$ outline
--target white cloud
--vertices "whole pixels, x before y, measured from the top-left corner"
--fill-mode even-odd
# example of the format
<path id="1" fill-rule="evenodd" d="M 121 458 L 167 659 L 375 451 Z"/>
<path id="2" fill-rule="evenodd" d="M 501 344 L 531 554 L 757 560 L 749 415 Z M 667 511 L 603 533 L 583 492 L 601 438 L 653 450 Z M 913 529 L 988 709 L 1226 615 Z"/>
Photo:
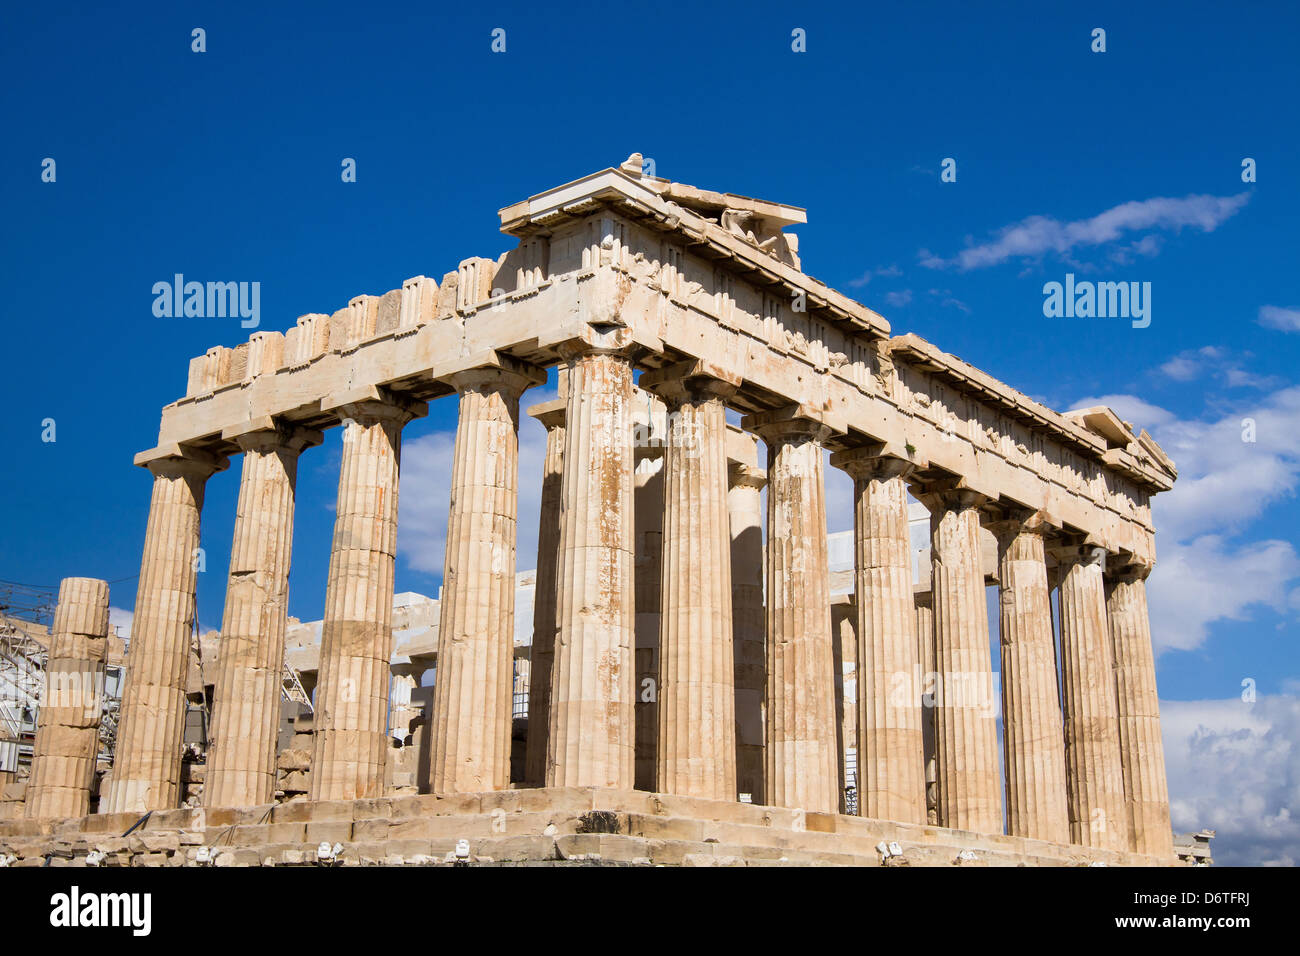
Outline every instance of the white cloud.
<path id="1" fill-rule="evenodd" d="M 1108 405 L 1125 420 L 1148 429 L 1178 466 L 1179 477 L 1172 491 L 1157 496 L 1152 502 L 1158 530 L 1163 536 L 1185 541 L 1206 533 L 1236 529 L 1279 500 L 1293 495 L 1300 482 L 1300 385 L 1274 391 L 1257 403 L 1240 403 L 1213 420 L 1181 420 L 1168 411 L 1131 395 L 1110 395 L 1083 399 L 1075 406 Z M 1253 423 L 1255 441 L 1243 441 L 1247 418 Z"/>
<path id="2" fill-rule="evenodd" d="M 1249 371 L 1243 367 L 1243 361 L 1252 358 L 1252 353 L 1248 352 L 1235 356 L 1227 349 L 1215 346 L 1205 346 L 1198 349 L 1184 350 L 1158 367 L 1158 373 L 1181 384 L 1199 379 L 1216 381 L 1229 388 L 1252 388 L 1261 389 L 1276 388 L 1283 380 L 1270 376 L 1262 376 Z"/>
<path id="3" fill-rule="evenodd" d="M 1269 607 L 1282 614 L 1291 611 L 1288 596 L 1300 574 L 1300 557 L 1292 543 L 1274 538 L 1235 543 L 1231 536 L 1283 499 L 1293 496 L 1300 481 L 1300 386 L 1276 391 L 1257 405 L 1243 405 L 1209 420 L 1180 420 L 1170 412 L 1130 395 L 1109 395 L 1081 400 L 1077 406 L 1106 405 L 1138 427 L 1146 427 L 1180 468 L 1173 490 L 1154 497 L 1152 507 L 1157 534 L 1158 563 L 1149 583 L 1153 640 L 1158 650 L 1199 648 L 1216 620 L 1249 620 L 1252 608 Z M 1255 442 L 1243 441 L 1243 420 L 1253 420 Z"/>
<path id="4" fill-rule="evenodd" d="M 1160 371 L 1168 377 L 1181 382 L 1190 381 L 1202 375 L 1207 362 L 1222 358 L 1222 350 L 1212 346 L 1206 346 L 1199 349 L 1183 351 L 1160 366 Z"/>
<path id="5" fill-rule="evenodd" d="M 1285 308 L 1269 305 L 1260 307 L 1259 314 L 1259 323 L 1264 326 L 1290 332 L 1300 331 L 1300 309 L 1294 308 Z"/>
<path id="6" fill-rule="evenodd" d="M 109 634 L 115 633 L 126 642 L 130 639 L 134 615 L 132 611 L 110 606 L 109 611 Z"/>
<path id="7" fill-rule="evenodd" d="M 948 260 L 921 250 L 920 263 L 929 268 L 957 268 L 963 271 L 994 266 L 1012 259 L 1037 259 L 1050 252 L 1065 257 L 1079 247 L 1096 246 L 1120 240 L 1127 233 L 1158 229 L 1176 231 L 1189 227 L 1211 232 L 1242 208 L 1249 199 L 1249 192 L 1232 196 L 1190 195 L 1181 199 L 1162 197 L 1124 203 L 1088 219 L 1064 222 L 1048 216 L 1034 215 L 1002 228 L 988 242 L 970 246 Z M 1159 247 L 1156 237 L 1146 236 L 1134 242 L 1129 248 L 1134 254 L 1154 255 Z"/>
<path id="8" fill-rule="evenodd" d="M 858 278 L 850 280 L 846 283 L 849 287 L 857 288 L 866 286 L 873 278 L 880 277 L 895 277 L 901 275 L 901 270 L 895 265 L 891 265 L 886 267 L 874 270 L 868 270 L 861 274 Z"/>
<path id="9" fill-rule="evenodd" d="M 912 293 L 910 289 L 904 289 L 906 290 L 890 292 L 885 295 L 885 300 L 888 305 L 896 307 L 902 307 L 908 305 L 912 299 Z"/>
<path id="10" fill-rule="evenodd" d="M 1172 824 L 1177 833 L 1208 827 L 1218 831 L 1211 847 L 1216 862 L 1228 865 L 1300 865 L 1300 698 L 1290 695 L 1260 696 L 1251 704 L 1238 699 L 1161 702 L 1161 720 L 1171 801 Z M 1228 675 L 1226 679 L 1234 686 L 1253 675 Z"/>
<path id="11" fill-rule="evenodd" d="M 404 443 L 399 494 L 398 553 L 412 569 L 437 576 L 442 573 L 450 495 L 450 483 L 455 431 L 437 431 Z"/>
<path id="12" fill-rule="evenodd" d="M 1153 644 L 1157 650 L 1194 650 L 1206 641 L 1211 623 L 1224 620 L 1248 620 L 1253 607 L 1268 606 L 1280 613 L 1288 612 L 1288 584 L 1300 575 L 1300 559 L 1291 543 L 1279 540 L 1254 541 L 1234 548 L 1217 535 L 1207 535 L 1185 542 L 1166 543 L 1158 536 L 1158 562 L 1147 587 Z M 1157 532 L 1161 527 L 1158 514 L 1156 520 Z"/>

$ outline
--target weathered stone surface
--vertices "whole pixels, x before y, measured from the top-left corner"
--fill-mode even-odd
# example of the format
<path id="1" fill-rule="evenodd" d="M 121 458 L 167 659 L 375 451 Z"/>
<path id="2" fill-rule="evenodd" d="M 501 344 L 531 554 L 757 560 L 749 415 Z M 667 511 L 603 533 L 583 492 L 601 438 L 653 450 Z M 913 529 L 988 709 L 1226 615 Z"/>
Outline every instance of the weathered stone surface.
<path id="1" fill-rule="evenodd" d="M 727 508 L 728 476 L 724 398 L 733 392 L 736 384 L 717 380 L 698 362 L 643 374 L 640 385 L 665 399 L 668 423 L 664 459 L 664 507 L 662 548 L 656 789 L 672 793 L 726 800 L 736 797 L 734 656 L 732 642 L 730 558 L 731 544 Z"/>
<path id="2" fill-rule="evenodd" d="M 1125 799 L 1112 653 L 1103 582 L 1104 551 L 1089 547 L 1072 546 L 1056 549 L 1060 568 L 1060 604 L 1064 731 L 1071 841 L 1082 845 L 1116 850 L 1128 848 L 1128 812 Z"/>
<path id="3" fill-rule="evenodd" d="M 1145 583 L 1148 568 L 1139 566 L 1119 570 L 1107 584 L 1107 607 L 1116 684 L 1120 752 L 1131 847 L 1135 852 L 1168 858 L 1173 852 L 1168 795 Z"/>
<path id="4" fill-rule="evenodd" d="M 900 692 L 900 675 L 910 684 L 919 667 L 912 582 L 912 558 L 904 477 L 914 465 L 905 459 L 882 457 L 870 447 L 843 452 L 831 459 L 855 479 L 855 587 L 857 619 L 857 719 L 858 813 L 863 816 L 917 823 L 926 822 L 925 761 L 921 705 L 916 693 Z"/>
<path id="5" fill-rule="evenodd" d="M 766 679 L 764 599 L 764 550 L 762 536 L 763 518 L 761 492 L 766 483 L 766 473 L 755 465 L 742 462 L 731 467 L 728 501 L 731 541 L 732 613 L 734 665 L 737 790 L 759 805 L 764 802 L 764 729 L 763 706 L 766 690 Z M 747 458 L 754 459 L 754 439 L 749 437 Z"/>
<path id="6" fill-rule="evenodd" d="M 109 585 L 104 581 L 87 578 L 66 578 L 61 582 L 46 670 L 45 694 L 41 707 L 30 772 L 23 798 L 27 818 L 81 817 L 87 813 L 99 746 L 99 725 L 102 712 L 109 612 Z"/>
<path id="7" fill-rule="evenodd" d="M 933 614 L 936 637 L 936 668 L 940 701 L 935 713 L 938 822 L 943 826 L 986 833 L 1002 832 L 1001 777 L 999 772 L 990 644 L 979 540 L 981 495 L 967 490 L 947 490 L 921 496 L 931 512 L 932 539 L 931 556 Z"/>
<path id="8" fill-rule="evenodd" d="M 518 463 L 518 398 L 525 389 L 546 379 L 544 375 L 513 362 L 503 366 L 460 372 L 451 379 L 459 394 L 459 422 L 455 441 L 439 639 L 438 670 L 432 719 L 430 787 L 439 793 L 506 789 L 510 781 L 510 749 L 513 677 L 514 602 Z"/>
<path id="9" fill-rule="evenodd" d="M 579 344 L 569 359 L 559 565 L 557 569 L 557 626 L 546 775 L 547 786 L 588 785 L 629 788 L 634 776 L 634 614 L 632 600 L 633 541 L 632 522 L 633 461 L 630 410 L 632 370 L 627 357 Z"/>
<path id="10" fill-rule="evenodd" d="M 332 315 L 305 315 L 287 335 L 262 330 L 234 349 L 216 348 L 191 363 L 187 396 L 165 408 L 158 447 L 136 457 L 156 474 L 117 756 L 100 809 L 123 826 L 76 822 L 34 833 L 76 865 L 75 831 L 121 834 L 140 814 L 202 799 L 215 813 L 183 824 L 191 834 L 236 827 L 268 865 L 308 851 L 276 840 L 319 825 L 346 824 L 353 839 L 341 865 L 444 859 L 453 823 L 473 833 L 476 859 L 502 859 L 492 844 L 511 837 L 597 836 L 567 844 L 582 863 L 615 851 L 631 862 L 666 851 L 677 860 L 752 861 L 745 848 L 775 838 L 783 855 L 754 854 L 752 863 L 877 861 L 871 837 L 902 832 L 967 866 L 958 838 L 992 861 L 1057 859 L 1054 844 L 997 835 L 1002 818 L 983 574 L 1002 584 L 1008 816 L 1012 832 L 1061 837 L 1050 679 L 1044 636 L 1042 561 L 1012 540 L 998 569 L 981 562 L 980 513 L 1009 506 L 1050 511 L 1053 525 L 1144 568 L 1155 558 L 1149 497 L 1172 486 L 1177 471 L 1157 445 L 1102 407 L 1060 415 L 911 334 L 892 337 L 884 318 L 804 275 L 791 225 L 805 220 L 802 210 L 643 176 L 638 158 L 502 210 L 502 227 L 521 244 L 499 259 L 467 258 L 439 284 L 421 276 L 384 295 L 357 297 Z M 1162 849 L 1168 826 L 1145 606 L 1133 589 L 1112 584 L 1109 628 L 1095 575 L 1066 570 L 1062 590 L 1069 804 L 1074 840 L 1102 814 L 1107 838 Z M 281 757 L 274 748 L 293 470 L 260 438 L 343 423 L 344 449 L 317 681 L 317 712 Z M 444 599 L 394 661 L 392 607 L 400 428 L 451 384 L 461 395 Z M 837 688 L 830 605 L 822 463 L 823 447 L 868 449 L 924 465 L 908 478 L 932 500 L 932 627 L 909 593 L 903 474 L 858 475 L 856 641 L 842 652 L 859 685 L 848 727 L 836 724 Z M 560 362 L 564 369 L 548 425 L 548 487 L 538 559 L 525 782 L 583 788 L 509 791 L 517 387 L 501 379 Z M 179 767 L 202 483 L 237 442 L 246 447 L 209 762 Z M 705 456 L 687 456 L 671 439 L 636 486 L 632 433 L 635 371 L 672 406 L 674 433 L 704 434 Z M 770 476 L 765 570 L 757 510 L 762 474 L 722 422 L 724 403 L 751 413 L 746 425 L 768 441 Z M 716 824 L 710 835 L 613 848 L 635 819 Z M 840 817 L 844 747 L 858 748 L 861 820 Z M 931 722 L 915 686 L 895 701 L 884 691 L 891 676 L 938 672 Z M 407 696 L 437 657 L 438 689 L 429 714 Z M 705 396 L 680 387 L 704 366 L 725 388 Z M 281 817 L 269 801 L 309 790 L 313 800 Z M 415 758 L 433 743 L 432 780 L 418 777 Z M 635 707 L 639 669 L 660 694 Z M 1093 846 L 1069 851 L 1093 860 L 1122 859 Z M 262 819 L 214 811 L 257 803 Z M 915 865 L 921 854 L 905 852 L 884 865 Z M 933 818 L 953 829 L 903 830 Z M 166 833 L 174 821 L 160 816 L 146 830 Z M 672 793 L 630 794 L 632 784 Z M 169 866 L 188 856 L 163 849 Z"/>
<path id="11" fill-rule="evenodd" d="M 556 633 L 556 583 L 559 552 L 565 434 L 564 415 L 566 404 L 567 372 L 562 368 L 560 378 L 560 397 L 552 402 L 530 407 L 528 414 L 541 422 L 546 429 L 546 448 L 543 466 L 538 534 L 537 571 L 534 595 L 534 623 L 530 655 L 529 716 L 526 742 L 525 783 L 538 788 L 546 784 L 546 758 L 550 726 L 550 700 Z"/>
<path id="12" fill-rule="evenodd" d="M 164 457 L 147 462 L 154 481 L 132 629 L 130 660 L 122 697 L 112 778 L 107 797 L 101 801 L 101 811 L 109 813 L 136 813 L 173 807 L 178 803 L 186 681 L 195 611 L 196 572 L 199 560 L 199 523 L 206 478 L 227 464 L 224 458 L 196 453 L 188 457 Z"/>
<path id="13" fill-rule="evenodd" d="M 276 771 L 276 742 L 279 720 L 298 453 L 304 448 L 320 442 L 319 432 L 280 428 L 247 432 L 236 437 L 245 455 L 235 522 L 209 745 L 208 772 L 204 781 L 203 802 L 208 806 L 247 806 L 269 802 L 274 796 Z"/>
<path id="14" fill-rule="evenodd" d="M 1000 562 L 999 587 L 1002 700 L 1008 832 L 1014 835 L 1066 843 L 1070 837 L 1066 792 L 1063 728 L 1056 668 L 1056 654 L 1041 516 L 1016 514 L 993 526 L 998 538 Z"/>
<path id="15" fill-rule="evenodd" d="M 767 684 L 765 798 L 772 805 L 835 813 L 840 805 L 834 702 L 834 685 L 822 449 L 828 429 L 795 409 L 748 418 L 745 426 L 757 432 L 768 445 L 767 622 Z"/>
<path id="16" fill-rule="evenodd" d="M 386 760 L 389 663 L 392 652 L 391 624 L 401 429 L 408 420 L 427 411 L 424 406 L 392 401 L 364 400 L 339 404 L 345 423 L 337 508 L 326 601 L 316 713 L 315 746 L 312 765 L 311 794 L 313 800 L 363 798 L 382 794 Z"/>

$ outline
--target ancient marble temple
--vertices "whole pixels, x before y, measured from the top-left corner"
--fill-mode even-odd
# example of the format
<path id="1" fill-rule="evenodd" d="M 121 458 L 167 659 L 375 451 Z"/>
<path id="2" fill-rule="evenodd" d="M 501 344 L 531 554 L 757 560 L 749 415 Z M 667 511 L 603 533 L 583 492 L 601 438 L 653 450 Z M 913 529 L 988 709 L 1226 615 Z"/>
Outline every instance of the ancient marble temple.
<path id="1" fill-rule="evenodd" d="M 735 860 L 960 862 L 974 857 L 1042 863 L 1174 863 L 1145 583 L 1155 561 L 1150 496 L 1171 488 L 1177 472 L 1157 444 L 1104 407 L 1062 414 L 1045 407 L 804 273 L 792 227 L 807 221 L 803 209 L 646 177 L 640 155 L 500 210 L 501 230 L 519 243 L 497 259 L 469 258 L 439 280 L 418 275 L 384 295 L 360 295 L 336 312 L 302 315 L 287 332 L 259 331 L 237 348 L 216 347 L 190 362 L 186 394 L 163 409 L 157 446 L 136 456 L 153 485 L 114 764 L 100 792 L 99 815 L 187 832 L 241 823 L 238 844 L 311 848 L 327 823 L 345 846 L 417 839 L 435 861 L 458 831 L 483 840 L 474 853 L 562 855 L 590 832 L 589 811 L 610 811 L 600 839 L 639 841 L 629 858 L 671 862 L 675 842 L 731 847 Z M 452 395 L 458 407 L 425 794 L 397 797 L 385 790 L 397 509 L 403 427 Z M 275 770 L 297 464 L 335 426 L 343 439 L 312 730 L 310 794 L 276 805 Z M 235 459 L 241 470 L 201 808 L 178 811 L 185 683 L 205 482 Z M 832 612 L 824 483 L 829 466 L 854 482 L 854 578 L 845 632 L 858 667 L 856 702 L 836 709 L 838 640 Z M 56 834 L 44 821 L 87 811 L 86 730 L 57 726 L 39 740 L 27 833 Z M 510 779 L 517 527 L 540 523 L 524 779 Z M 530 409 L 547 433 L 541 514 L 518 513 L 518 427 L 529 393 L 559 368 L 560 398 Z M 55 622 L 69 658 L 94 658 L 108 595 L 79 578 Z M 638 611 L 657 611 L 654 722 L 638 724 Z M 654 507 L 638 497 L 644 437 L 636 411 L 650 400 L 664 415 Z M 929 582 L 914 588 L 908 529 L 909 498 L 930 513 Z M 847 734 L 857 743 L 857 800 L 846 806 L 840 754 Z M 1001 661 L 995 670 L 985 587 L 997 583 Z M 765 468 L 732 452 L 736 439 L 766 445 Z M 538 840 L 526 851 L 502 849 L 506 834 Z M 108 832 L 86 816 L 78 833 Z"/>

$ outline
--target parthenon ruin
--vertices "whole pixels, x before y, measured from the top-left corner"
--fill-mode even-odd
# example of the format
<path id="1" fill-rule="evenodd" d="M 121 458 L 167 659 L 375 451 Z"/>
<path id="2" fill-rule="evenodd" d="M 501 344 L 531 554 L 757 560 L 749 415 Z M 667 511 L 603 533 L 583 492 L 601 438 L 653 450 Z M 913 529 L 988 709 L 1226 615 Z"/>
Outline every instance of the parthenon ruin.
<path id="1" fill-rule="evenodd" d="M 21 818 L 0 822 L 0 849 L 16 859 L 155 856 L 159 865 L 201 862 L 216 830 L 236 833 L 222 852 L 235 863 L 316 861 L 318 844 L 353 862 L 441 862 L 464 839 L 473 857 L 500 861 L 584 857 L 646 862 L 1175 864 L 1144 581 L 1156 561 L 1150 497 L 1172 487 L 1177 471 L 1155 441 L 1103 407 L 1057 413 L 804 274 L 793 227 L 807 221 L 803 209 L 648 177 L 637 153 L 624 162 L 501 209 L 501 230 L 519 243 L 498 259 L 468 258 L 439 281 L 419 275 L 393 290 L 193 358 L 185 395 L 163 408 L 157 445 L 134 458 L 154 479 L 113 759 L 92 814 L 96 723 L 70 708 L 44 707 Z M 418 782 L 394 780 L 394 602 L 402 427 L 451 394 L 458 403 L 443 586 L 427 663 L 436 670 Z M 344 429 L 337 506 L 315 673 L 308 789 L 288 795 L 277 785 L 297 462 L 334 425 Z M 184 727 L 205 481 L 243 455 L 201 797 L 184 807 Z M 539 522 L 531 620 L 517 618 L 518 434 L 522 397 L 550 380 L 559 398 L 527 409 L 547 430 Z M 104 581 L 66 580 L 53 630 L 50 671 L 102 672 L 109 596 Z M 833 588 L 824 488 L 826 460 L 853 479 L 854 528 L 845 588 Z M 997 584 L 1001 668 L 995 674 L 985 587 Z M 513 705 L 521 680 L 527 695 L 526 731 L 512 758 Z M 928 553 L 919 565 L 910 527 L 928 520 Z M 852 800 L 846 796 L 844 754 L 849 739 L 857 762 Z M 855 693 L 846 693 L 843 663 L 852 658 Z"/>

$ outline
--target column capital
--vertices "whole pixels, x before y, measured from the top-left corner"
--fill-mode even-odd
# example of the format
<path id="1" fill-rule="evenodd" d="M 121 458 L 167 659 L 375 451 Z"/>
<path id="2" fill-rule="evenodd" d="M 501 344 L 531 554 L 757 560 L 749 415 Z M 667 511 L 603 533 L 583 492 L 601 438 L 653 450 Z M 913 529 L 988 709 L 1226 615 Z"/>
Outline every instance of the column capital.
<path id="1" fill-rule="evenodd" d="M 637 346 L 630 328 L 621 325 L 601 330 L 588 325 L 579 334 L 558 343 L 554 346 L 557 353 L 566 361 L 588 354 L 615 354 L 630 358 L 630 353 L 636 350 Z"/>
<path id="2" fill-rule="evenodd" d="M 890 443 L 867 443 L 832 453 L 830 461 L 833 466 L 845 471 L 854 478 L 884 480 L 906 476 L 916 470 L 927 467 L 927 462 L 911 455 L 904 449 Z"/>
<path id="3" fill-rule="evenodd" d="M 331 411 L 343 418 L 352 419 L 365 424 L 373 424 L 386 421 L 394 421 L 403 425 L 410 420 L 427 415 L 428 407 L 426 402 L 407 399 L 385 388 L 374 386 L 365 386 L 328 396 L 321 400 L 321 411 Z"/>
<path id="4" fill-rule="evenodd" d="M 701 359 L 684 361 L 644 372 L 637 383 L 639 388 L 657 395 L 669 405 L 674 405 L 689 401 L 709 400 L 713 398 L 726 399 L 735 393 L 742 381 L 740 376 L 722 367 Z"/>
<path id="5" fill-rule="evenodd" d="M 981 508 L 993 500 L 990 496 L 965 485 L 964 479 L 954 478 L 927 482 L 919 492 L 914 492 L 914 496 L 926 506 L 933 514 L 948 510 L 964 510 L 972 508 Z"/>
<path id="6" fill-rule="evenodd" d="M 729 465 L 729 484 L 733 487 L 746 487 L 760 491 L 767 483 L 767 474 L 765 470 L 754 466 L 732 461 Z"/>
<path id="7" fill-rule="evenodd" d="M 794 442 L 802 439 L 823 442 L 833 433 L 833 429 L 825 423 L 821 414 L 811 406 L 799 404 L 747 415 L 742 418 L 742 428 L 756 433 L 769 444 Z"/>
<path id="8" fill-rule="evenodd" d="M 567 399 L 563 396 L 550 401 L 536 404 L 528 408 L 526 414 L 540 422 L 548 431 L 566 425 Z"/>
<path id="9" fill-rule="evenodd" d="M 261 451 L 265 452 L 282 449 L 296 453 L 322 443 L 324 437 L 320 431 L 302 427 L 281 419 L 266 416 L 248 420 L 240 425 L 225 427 L 221 432 L 223 440 L 234 441 L 242 451 Z"/>
<path id="10" fill-rule="evenodd" d="M 484 362 L 442 376 L 443 380 L 459 393 L 487 388 L 495 388 L 518 396 L 531 387 L 545 384 L 547 378 L 545 369 L 493 352 L 482 361 Z"/>
<path id="11" fill-rule="evenodd" d="M 193 445 L 172 443 L 139 453 L 134 457 L 134 463 L 138 466 L 147 468 L 155 477 L 181 477 L 205 480 L 216 472 L 225 470 L 230 462 L 227 457 Z"/>
<path id="12" fill-rule="evenodd" d="M 1046 547 L 1046 551 L 1056 559 L 1060 565 L 1073 564 L 1099 564 L 1104 571 L 1107 565 L 1108 553 L 1105 548 L 1077 538 L 1072 539 L 1068 537 L 1060 541 L 1050 544 Z"/>
<path id="13" fill-rule="evenodd" d="M 1021 534 L 1032 534 L 1044 538 L 1061 527 L 1061 521 L 1044 509 L 1036 510 L 1015 505 L 1003 504 L 995 508 L 996 517 L 984 524 L 1000 541 L 1010 540 Z"/>
<path id="14" fill-rule="evenodd" d="M 1154 568 L 1154 564 L 1148 561 L 1132 555 L 1113 556 L 1106 566 L 1106 575 L 1109 580 L 1128 583 L 1146 580 Z"/>

